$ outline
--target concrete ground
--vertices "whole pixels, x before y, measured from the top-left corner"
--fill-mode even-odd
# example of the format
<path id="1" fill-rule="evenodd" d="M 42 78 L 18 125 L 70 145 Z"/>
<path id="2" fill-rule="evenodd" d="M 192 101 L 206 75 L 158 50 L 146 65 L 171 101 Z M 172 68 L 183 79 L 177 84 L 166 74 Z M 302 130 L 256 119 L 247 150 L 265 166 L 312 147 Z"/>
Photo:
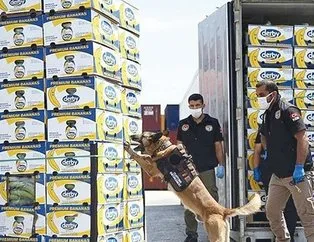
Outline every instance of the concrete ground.
<path id="1" fill-rule="evenodd" d="M 183 242 L 185 238 L 184 208 L 180 204 L 179 200 L 172 192 L 168 191 L 145 191 L 146 227 L 147 242 Z M 199 242 L 207 242 L 206 234 L 201 224 L 200 223 L 198 228 L 199 238 Z"/>

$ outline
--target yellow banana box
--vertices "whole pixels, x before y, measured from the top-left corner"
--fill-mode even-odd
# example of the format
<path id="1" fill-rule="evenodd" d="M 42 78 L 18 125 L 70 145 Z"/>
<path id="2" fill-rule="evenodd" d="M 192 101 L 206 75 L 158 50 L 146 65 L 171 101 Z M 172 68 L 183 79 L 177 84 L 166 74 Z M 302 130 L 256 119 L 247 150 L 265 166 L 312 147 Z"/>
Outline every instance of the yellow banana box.
<path id="1" fill-rule="evenodd" d="M 295 80 L 294 85 L 295 83 L 294 87 L 300 89 L 313 89 L 314 87 L 314 70 L 308 69 L 294 69 L 294 78 Z"/>
<path id="2" fill-rule="evenodd" d="M 119 14 L 120 0 L 63 0 L 59 1 L 51 0 L 44 0 L 44 11 L 45 13 L 52 12 L 67 11 L 72 10 L 78 10 L 83 7 L 86 9 L 91 9 L 89 8 L 95 9 L 99 11 L 115 21 L 117 24 L 119 21 Z"/>
<path id="3" fill-rule="evenodd" d="M 247 148 L 253 150 L 254 150 L 256 135 L 257 137 L 258 130 L 252 129 L 247 129 Z"/>
<path id="4" fill-rule="evenodd" d="M 256 46 L 262 46 L 266 45 L 271 46 L 292 46 L 293 44 L 293 26 L 288 26 L 284 25 L 280 26 L 273 26 L 253 25 L 249 25 L 248 28 L 248 40 L 249 45 Z"/>
<path id="5" fill-rule="evenodd" d="M 89 237 L 91 228 L 91 212 L 89 206 L 51 206 L 47 205 L 46 209 L 47 229 L 47 236 L 66 237 L 64 238 L 71 237 L 78 237 L 78 239 L 83 236 Z M 52 242 L 54 240 L 48 240 Z"/>
<path id="6" fill-rule="evenodd" d="M 313 148 L 314 148 L 314 131 L 307 130 L 306 132 L 309 142 L 310 147 Z"/>
<path id="7" fill-rule="evenodd" d="M 61 77 L 65 77 L 87 75 L 97 75 L 116 81 L 121 81 L 121 71 L 120 54 L 105 46 L 92 42 L 86 42 L 86 44 L 76 43 L 61 45 L 54 48 L 50 47 L 46 48 L 46 78 Z"/>
<path id="8" fill-rule="evenodd" d="M 314 46 L 314 26 L 300 25 L 295 25 L 294 28 L 295 45 L 298 46 L 305 47 L 310 46 Z"/>
<path id="9" fill-rule="evenodd" d="M 41 204 L 46 204 L 45 187 L 45 174 L 40 174 L 35 176 L 33 175 L 20 175 L 0 176 L 0 186 L 1 190 L 0 195 L 0 205 L 19 206 L 32 206 L 36 203 Z"/>
<path id="10" fill-rule="evenodd" d="M 28 81 L 20 81 L 8 82 L 4 83 L 4 82 L 0 83 L 0 94 L 1 98 L 0 105 L 0 112 L 6 111 L 24 111 L 31 110 L 34 108 L 40 110 L 44 109 L 44 102 L 45 98 L 44 87 L 44 80 L 30 80 Z"/>
<path id="11" fill-rule="evenodd" d="M 124 190 L 124 199 L 138 199 L 143 197 L 143 193 L 142 174 L 140 173 L 127 173 L 125 181 Z"/>
<path id="12" fill-rule="evenodd" d="M 261 81 L 267 80 L 271 80 L 275 82 L 279 87 L 282 87 L 291 88 L 293 83 L 293 69 L 275 68 L 253 68 L 249 67 L 248 70 L 247 77 L 248 75 L 248 87 L 250 87 L 255 88 L 257 83 Z"/>
<path id="13" fill-rule="evenodd" d="M 0 236 L 9 236 L 23 238 L 30 238 L 33 234 L 33 227 L 35 223 L 35 209 L 31 207 L 18 207 L 4 206 L 0 206 Z"/>
<path id="14" fill-rule="evenodd" d="M 125 204 L 123 203 L 111 203 L 113 204 L 98 205 L 97 214 L 98 235 L 100 236 L 104 236 L 108 234 L 108 233 L 120 231 L 124 229 L 124 225 L 123 221 L 125 213 Z"/>
<path id="15" fill-rule="evenodd" d="M 100 173 L 104 173 L 108 172 L 113 173 L 118 173 L 123 172 L 123 167 L 124 163 L 123 154 L 124 148 L 123 150 L 123 145 L 119 143 L 113 143 L 109 142 L 103 143 L 98 142 L 97 145 L 97 149 L 98 155 L 97 160 L 98 158 L 98 172 Z"/>
<path id="16" fill-rule="evenodd" d="M 38 12 L 42 11 L 42 1 L 40 0 L 26 0 L 28 1 L 22 0 L 2 0 L 0 6 L 0 13 L 12 14 L 13 13 L 26 13 L 31 11 L 32 10 L 38 11 Z"/>
<path id="17" fill-rule="evenodd" d="M 122 104 L 121 102 L 122 112 L 125 115 L 141 118 L 141 111 L 140 92 L 138 91 L 133 90 L 125 88 L 122 92 L 121 98 Z"/>
<path id="18" fill-rule="evenodd" d="M 33 50 L 30 48 L 26 48 L 24 49 L 17 49 L 11 50 L 7 53 L 0 53 L 0 81 L 8 80 L 6 81 L 22 80 L 26 80 L 35 78 L 38 79 L 44 79 L 44 65 L 43 48 L 38 48 L 37 50 Z"/>
<path id="19" fill-rule="evenodd" d="M 78 42 L 82 40 L 91 41 L 95 41 L 99 43 L 103 44 L 119 52 L 119 46 L 118 27 L 110 20 L 106 18 L 99 13 L 91 9 L 86 9 L 85 11 L 81 11 L 61 12 L 55 14 L 51 16 L 47 15 L 44 16 L 44 35 L 45 45 L 48 46 L 52 44 L 62 44 Z"/>
<path id="20" fill-rule="evenodd" d="M 9 49 L 29 47 L 33 45 L 39 46 L 43 46 L 43 24 L 42 15 L 34 17 L 8 17 L 7 20 L 0 22 L 0 36 L 2 37 L 0 41 L 0 49 L 5 47 Z"/>
<path id="21" fill-rule="evenodd" d="M 128 3 L 124 1 L 122 1 L 120 5 L 120 26 L 138 35 L 140 34 L 139 12 L 138 9 Z"/>
<path id="22" fill-rule="evenodd" d="M 91 179 L 90 175 L 74 174 L 61 174 L 56 176 L 52 175 L 47 175 L 47 204 L 70 205 L 74 205 L 91 204 Z"/>
<path id="23" fill-rule="evenodd" d="M 248 190 L 251 190 L 255 192 L 259 192 L 263 190 L 263 186 L 261 182 L 257 182 L 254 180 L 253 171 L 249 170 L 247 171 L 248 179 Z"/>
<path id="24" fill-rule="evenodd" d="M 119 28 L 119 36 L 120 50 L 122 57 L 136 62 L 139 63 L 140 54 L 139 53 L 139 37 L 138 37 L 132 33 L 125 30 L 121 28 Z"/>
<path id="25" fill-rule="evenodd" d="M 140 166 L 135 160 L 131 159 L 124 159 L 124 172 L 140 173 L 141 172 L 141 168 Z"/>
<path id="26" fill-rule="evenodd" d="M 257 192 L 255 191 L 248 191 L 248 198 L 249 202 L 251 198 L 255 193 L 258 193 L 259 194 L 261 198 L 262 206 L 260 211 L 265 211 L 265 207 L 267 199 L 266 192 L 263 190 Z"/>
<path id="27" fill-rule="evenodd" d="M 139 64 L 129 60 L 122 58 L 122 82 L 124 86 L 134 88 L 138 90 L 141 90 L 142 88 L 142 81 L 140 71 L 141 71 L 141 67 Z"/>
<path id="28" fill-rule="evenodd" d="M 45 142 L 40 142 L 36 144 L 34 143 L 22 143 L 16 144 L 18 143 L 6 145 L 2 144 L 0 146 L 0 174 L 7 174 L 5 173 L 14 174 L 33 174 L 34 172 L 45 173 Z"/>
<path id="29" fill-rule="evenodd" d="M 260 109 L 260 107 L 258 103 L 256 93 L 256 89 L 254 88 L 247 88 L 247 107 L 250 108 L 256 109 Z M 291 89 L 280 89 L 279 91 L 279 95 L 280 93 L 282 99 L 293 104 L 294 102 L 294 91 Z"/>
<path id="30" fill-rule="evenodd" d="M 124 232 L 120 232 L 118 233 L 113 233 L 103 236 L 99 236 L 97 240 L 97 242 L 112 242 L 110 241 L 119 242 L 127 242 L 126 235 L 126 233 Z"/>
<path id="31" fill-rule="evenodd" d="M 247 162 L 247 166 L 248 170 L 253 170 L 254 168 L 254 150 L 250 150 L 248 148 L 246 154 Z"/>
<path id="32" fill-rule="evenodd" d="M 307 128 L 311 128 L 314 127 L 314 109 L 313 111 L 307 110 L 303 110 L 301 111 L 302 113 L 302 117 L 304 122 L 307 127 Z"/>
<path id="33" fill-rule="evenodd" d="M 124 140 L 129 141 L 127 142 L 133 143 L 133 142 L 130 137 L 133 135 L 137 135 L 142 133 L 142 120 L 126 116 L 123 116 L 123 123 L 124 129 L 123 127 L 124 133 Z"/>
<path id="34" fill-rule="evenodd" d="M 124 218 L 125 225 L 123 226 L 127 229 L 138 228 L 143 227 L 144 221 L 144 203 L 142 199 L 135 201 L 128 201 L 127 204 L 125 212 L 126 212 L 125 219 Z"/>
<path id="35" fill-rule="evenodd" d="M 90 143 L 78 142 L 60 142 L 56 144 L 54 143 L 47 143 L 46 157 L 47 165 L 47 173 L 51 174 L 55 172 L 60 173 L 81 173 L 86 172 L 90 173 L 91 169 L 91 152 Z"/>
<path id="36" fill-rule="evenodd" d="M 53 110 L 55 107 L 61 110 L 66 109 L 82 109 L 85 107 L 94 108 L 105 109 L 109 111 L 120 113 L 121 111 L 121 89 L 119 85 L 108 82 L 104 79 L 99 77 L 70 77 L 66 78 L 61 78 L 57 80 L 49 79 L 47 81 L 47 106 L 48 110 Z"/>
<path id="37" fill-rule="evenodd" d="M 123 188 L 124 184 L 125 174 L 98 174 L 97 177 L 97 194 L 98 192 L 97 200 L 98 204 L 115 203 L 117 203 L 122 202 L 123 198 Z"/>
<path id="38" fill-rule="evenodd" d="M 313 69 L 314 67 L 314 49 L 302 47 L 295 47 L 294 50 L 294 66 L 295 68 L 304 69 Z"/>
<path id="39" fill-rule="evenodd" d="M 266 110 L 259 110 L 251 108 L 248 108 L 247 111 L 247 116 L 248 128 L 258 130 L 259 126 L 262 124 L 263 118 L 264 117 L 262 117 L 265 111 Z"/>
<path id="40" fill-rule="evenodd" d="M 79 110 L 65 110 L 56 112 L 54 111 L 48 111 L 48 141 L 53 142 L 54 140 L 65 141 L 81 141 L 86 140 L 95 141 L 93 140 L 102 141 L 122 141 L 122 115 L 97 109 L 90 109 L 89 111 Z"/>
<path id="41" fill-rule="evenodd" d="M 132 229 L 128 231 L 126 237 L 127 235 L 127 242 L 145 242 L 144 229 L 142 228 L 138 229 Z"/>
<path id="42" fill-rule="evenodd" d="M 268 47 L 251 47 L 253 46 L 249 47 L 248 46 L 247 65 L 249 67 L 253 67 L 257 68 L 261 67 L 266 68 L 291 68 L 293 65 L 293 49 L 291 48 L 278 48 L 272 47 L 274 48 Z"/>
<path id="43" fill-rule="evenodd" d="M 298 108 L 306 110 L 308 109 L 313 110 L 314 108 L 314 90 L 310 90 L 294 89 L 294 93 L 295 103 Z"/>
<path id="44" fill-rule="evenodd" d="M 28 111 L 18 112 L 0 113 L 0 143 L 7 141 L 11 143 L 26 142 L 35 141 L 33 140 L 41 141 L 45 141 L 45 114 L 43 110 L 39 111 Z"/>

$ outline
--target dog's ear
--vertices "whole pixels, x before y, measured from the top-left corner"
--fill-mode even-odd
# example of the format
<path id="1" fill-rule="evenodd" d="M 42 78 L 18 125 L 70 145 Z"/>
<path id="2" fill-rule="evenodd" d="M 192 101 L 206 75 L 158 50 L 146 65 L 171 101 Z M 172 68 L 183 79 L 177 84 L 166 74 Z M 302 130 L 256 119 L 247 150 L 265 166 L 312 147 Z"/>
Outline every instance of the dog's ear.
<path id="1" fill-rule="evenodd" d="M 151 136 L 151 139 L 154 144 L 155 143 L 163 136 L 163 133 L 162 132 L 158 132 L 154 134 Z"/>

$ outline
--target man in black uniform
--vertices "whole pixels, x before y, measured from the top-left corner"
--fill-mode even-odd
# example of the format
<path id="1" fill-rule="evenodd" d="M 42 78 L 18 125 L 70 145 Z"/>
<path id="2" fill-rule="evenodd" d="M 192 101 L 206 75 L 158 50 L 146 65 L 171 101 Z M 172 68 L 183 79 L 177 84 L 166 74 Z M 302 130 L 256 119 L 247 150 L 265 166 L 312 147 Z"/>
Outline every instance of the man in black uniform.
<path id="1" fill-rule="evenodd" d="M 301 116 L 300 110 L 296 107 L 282 100 L 279 94 L 277 85 L 271 81 L 261 81 L 256 86 L 256 91 L 260 108 L 266 110 L 263 118 L 263 122 L 260 130 L 262 135 L 261 139 L 264 146 L 267 150 L 267 157 L 269 164 L 269 168 L 273 174 L 269 183 L 268 198 L 266 206 L 266 213 L 272 231 L 276 237 L 276 241 L 290 241 L 290 236 L 287 227 L 283 211 L 291 194 L 302 224 L 308 242 L 314 242 L 314 213 L 313 186 L 308 173 L 312 165 L 310 156 L 308 139 L 305 132 L 306 128 Z"/>
<path id="2" fill-rule="evenodd" d="M 269 184 L 272 174 L 272 173 L 269 168 L 269 165 L 267 159 L 267 151 L 263 146 L 261 142 L 261 135 L 259 131 L 258 133 L 255 141 L 254 154 L 254 170 L 253 176 L 255 181 L 258 182 L 262 182 L 267 197 L 268 193 Z M 286 205 L 284 212 L 284 216 L 287 224 L 287 228 L 289 232 L 291 238 L 291 242 L 294 242 L 294 236 L 298 218 L 297 212 L 293 201 L 292 196 L 290 196 Z"/>
<path id="3" fill-rule="evenodd" d="M 185 119 L 181 120 L 179 124 L 177 136 L 178 144 L 183 144 L 186 150 L 192 157 L 200 178 L 207 189 L 216 201 L 218 201 L 218 191 L 215 178 L 215 168 L 218 164 L 217 173 L 217 177 L 221 179 L 224 177 L 224 155 L 222 141 L 223 141 L 222 132 L 218 120 L 203 113 L 204 106 L 203 97 L 199 94 L 192 94 L 188 100 L 191 115 Z M 198 237 L 197 230 L 197 222 L 193 213 L 189 210 L 185 210 L 185 214 L 186 231 L 187 237 L 185 242 L 196 242 Z"/>

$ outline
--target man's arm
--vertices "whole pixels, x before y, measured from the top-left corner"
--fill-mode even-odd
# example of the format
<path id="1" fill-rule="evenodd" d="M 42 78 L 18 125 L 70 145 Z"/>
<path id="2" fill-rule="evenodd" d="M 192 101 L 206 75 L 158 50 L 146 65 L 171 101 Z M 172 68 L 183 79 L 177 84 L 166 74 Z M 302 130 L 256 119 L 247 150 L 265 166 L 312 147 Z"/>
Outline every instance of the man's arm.
<path id="1" fill-rule="evenodd" d="M 308 148 L 309 144 L 308 142 L 308 138 L 306 134 L 305 130 L 302 130 L 298 132 L 293 136 L 296 138 L 297 142 L 297 152 L 296 165 L 304 165 L 305 162 L 308 154 Z"/>
<path id="2" fill-rule="evenodd" d="M 255 143 L 254 152 L 253 158 L 254 160 L 254 167 L 252 168 L 256 168 L 259 167 L 260 162 L 261 158 L 260 160 L 262 150 L 263 150 L 262 144 L 260 143 Z"/>
<path id="3" fill-rule="evenodd" d="M 224 155 L 223 145 L 222 141 L 219 141 L 215 142 L 215 149 L 217 161 L 218 161 L 219 165 L 223 165 L 224 163 L 225 158 Z"/>

